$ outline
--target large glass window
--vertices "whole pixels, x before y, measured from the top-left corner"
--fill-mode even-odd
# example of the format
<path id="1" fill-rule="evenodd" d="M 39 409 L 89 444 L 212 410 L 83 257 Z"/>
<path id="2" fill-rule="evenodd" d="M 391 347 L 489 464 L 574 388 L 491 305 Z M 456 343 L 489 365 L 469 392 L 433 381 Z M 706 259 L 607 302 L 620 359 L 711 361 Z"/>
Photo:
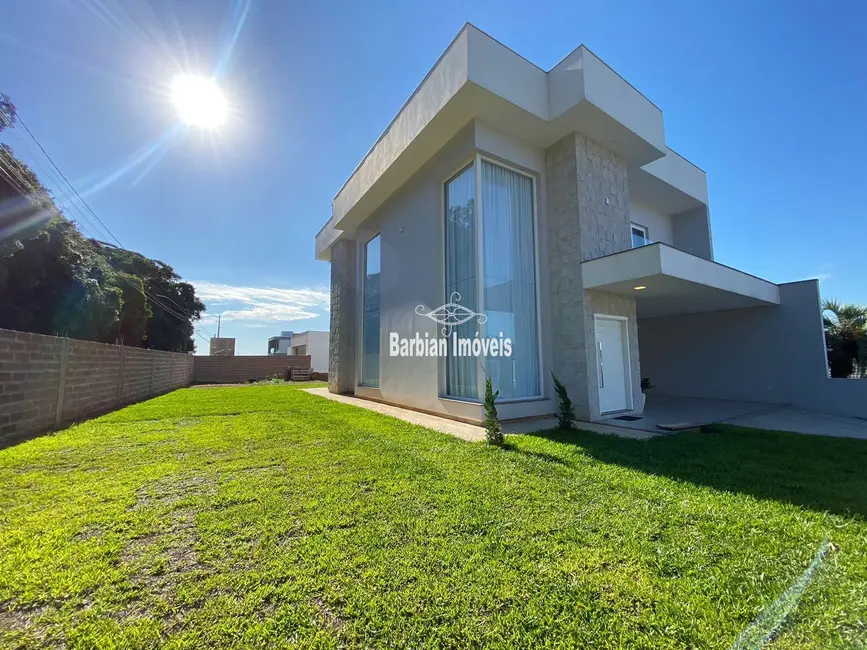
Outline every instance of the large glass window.
<path id="1" fill-rule="evenodd" d="M 363 319 L 361 385 L 379 388 L 380 378 L 379 370 L 380 364 L 380 256 L 380 236 L 377 235 L 365 245 L 364 259 L 365 269 L 363 287 Z"/>
<path id="2" fill-rule="evenodd" d="M 485 329 L 486 336 L 493 338 L 505 337 L 512 339 L 512 353 L 510 357 L 490 356 L 485 359 L 485 369 L 501 399 L 533 397 L 541 394 L 539 366 L 539 348 L 536 294 L 534 214 L 533 205 L 533 182 L 529 177 L 483 160 L 481 164 L 483 255 L 483 281 L 484 291 L 483 310 L 487 318 Z"/>
<path id="3" fill-rule="evenodd" d="M 446 302 L 450 302 L 454 294 L 459 295 L 459 304 L 473 311 L 479 311 L 478 299 L 477 250 L 475 202 L 475 187 L 474 166 L 470 165 L 447 183 L 445 190 L 445 266 Z M 453 356 L 449 347 L 450 356 L 446 360 L 446 392 L 449 396 L 479 399 L 478 377 L 479 360 L 471 356 Z M 460 338 L 472 338 L 479 327 L 475 318 L 454 327 L 450 330 Z"/>
<path id="4" fill-rule="evenodd" d="M 451 329 L 460 338 L 474 339 L 476 333 L 491 338 L 511 338 L 512 356 L 490 356 L 483 359 L 472 356 L 449 356 L 446 365 L 446 393 L 450 396 L 479 400 L 486 372 L 503 399 L 534 397 L 541 394 L 536 290 L 533 182 L 529 177 L 481 159 L 480 164 L 480 216 L 476 209 L 476 169 L 472 164 L 445 184 L 445 257 L 446 299 L 449 303 L 454 293 L 460 294 L 460 304 L 468 309 L 486 316 L 486 322 L 481 324 L 474 318 Z"/>

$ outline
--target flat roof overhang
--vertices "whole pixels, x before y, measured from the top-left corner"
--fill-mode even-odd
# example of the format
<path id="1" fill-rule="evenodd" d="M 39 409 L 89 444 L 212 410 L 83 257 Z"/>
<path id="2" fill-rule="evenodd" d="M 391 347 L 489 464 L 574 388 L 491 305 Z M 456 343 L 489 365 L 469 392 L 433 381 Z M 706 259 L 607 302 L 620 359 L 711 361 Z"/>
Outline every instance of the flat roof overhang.
<path id="1" fill-rule="evenodd" d="M 657 243 L 586 261 L 581 264 L 584 289 L 608 292 L 636 298 L 638 318 L 648 318 L 774 305 L 780 305 L 779 289 L 776 284 L 709 260 L 689 254 L 661 243 Z"/>
<path id="2" fill-rule="evenodd" d="M 671 149 L 667 149 L 666 155 L 641 167 L 632 165 L 628 168 L 629 190 L 630 198 L 647 205 L 652 205 L 670 214 L 676 214 L 708 204 L 706 177 L 703 171 Z"/>
<path id="3" fill-rule="evenodd" d="M 481 120 L 544 149 L 571 132 L 580 132 L 623 157 L 631 169 L 645 169 L 644 174 L 672 187 L 671 202 L 690 207 L 696 202 L 706 201 L 705 173 L 666 148 L 662 111 L 585 47 L 581 45 L 547 73 L 471 25 L 465 26 L 334 197 L 331 218 L 316 236 L 316 259 L 329 260 L 331 244 L 343 237 L 352 237 L 356 228 L 432 156 L 474 118 Z M 648 164 L 670 157 L 668 163 L 651 168 Z"/>

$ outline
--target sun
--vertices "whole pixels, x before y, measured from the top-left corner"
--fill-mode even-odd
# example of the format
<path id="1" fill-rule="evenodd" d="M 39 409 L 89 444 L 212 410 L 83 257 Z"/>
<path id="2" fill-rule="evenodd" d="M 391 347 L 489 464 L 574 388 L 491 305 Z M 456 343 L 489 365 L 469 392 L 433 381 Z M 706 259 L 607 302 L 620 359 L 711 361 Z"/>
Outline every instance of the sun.
<path id="1" fill-rule="evenodd" d="M 182 74 L 175 77 L 172 83 L 172 98 L 183 121 L 188 124 L 205 128 L 216 128 L 224 122 L 228 114 L 228 106 L 221 91 L 213 79 Z"/>

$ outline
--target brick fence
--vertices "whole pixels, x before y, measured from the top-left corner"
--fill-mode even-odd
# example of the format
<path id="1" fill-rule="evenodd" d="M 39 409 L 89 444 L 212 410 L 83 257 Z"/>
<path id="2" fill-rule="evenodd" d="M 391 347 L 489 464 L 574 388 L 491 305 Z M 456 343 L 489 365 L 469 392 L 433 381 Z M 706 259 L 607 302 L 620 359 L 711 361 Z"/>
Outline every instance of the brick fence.
<path id="1" fill-rule="evenodd" d="M 195 362 L 194 379 L 195 383 L 241 383 L 275 377 L 286 378 L 287 368 L 310 368 L 311 363 L 310 356 L 264 355 L 260 356 L 195 356 Z"/>
<path id="2" fill-rule="evenodd" d="M 57 427 L 69 422 L 100 414 L 193 383 L 194 359 L 191 355 L 106 344 L 0 329 L 0 440 L 16 438 Z"/>

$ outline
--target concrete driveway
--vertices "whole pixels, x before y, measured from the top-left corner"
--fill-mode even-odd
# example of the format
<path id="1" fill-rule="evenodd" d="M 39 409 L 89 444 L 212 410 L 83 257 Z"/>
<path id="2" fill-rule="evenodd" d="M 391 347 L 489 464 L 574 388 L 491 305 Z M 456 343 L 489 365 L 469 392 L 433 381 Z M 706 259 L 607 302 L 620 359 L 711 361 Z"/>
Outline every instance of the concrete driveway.
<path id="1" fill-rule="evenodd" d="M 676 425 L 679 429 L 714 423 L 722 423 L 762 429 L 787 431 L 804 434 L 867 439 L 867 420 L 857 418 L 818 413 L 783 405 L 773 405 L 765 403 L 689 398 L 651 394 L 647 394 L 647 401 L 643 416 L 638 420 L 620 420 L 616 416 L 601 421 L 609 425 L 648 432 L 664 433 L 660 426 Z"/>
<path id="2" fill-rule="evenodd" d="M 824 414 L 803 410 L 788 406 L 783 406 L 774 410 L 744 415 L 734 418 L 726 423 L 739 426 L 788 431 L 805 434 L 867 439 L 867 420 L 851 417 L 847 417 Z"/>

